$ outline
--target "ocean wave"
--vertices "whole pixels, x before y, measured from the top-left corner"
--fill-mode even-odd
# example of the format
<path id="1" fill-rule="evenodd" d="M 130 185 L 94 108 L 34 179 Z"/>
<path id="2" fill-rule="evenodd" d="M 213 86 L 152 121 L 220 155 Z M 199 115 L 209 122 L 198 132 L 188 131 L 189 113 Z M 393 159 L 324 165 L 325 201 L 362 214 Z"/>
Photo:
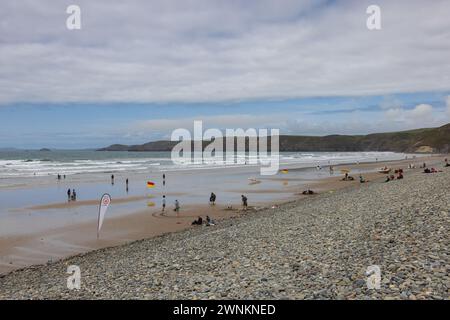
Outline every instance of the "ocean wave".
<path id="1" fill-rule="evenodd" d="M 119 172 L 130 171 L 139 171 L 146 172 L 168 170 L 194 170 L 231 167 L 250 165 L 255 163 L 258 159 L 258 155 L 245 156 L 244 154 L 237 154 L 232 159 L 218 160 L 214 157 L 204 158 L 202 163 L 193 163 L 188 159 L 175 165 L 167 155 L 165 157 L 131 158 L 89 159 L 71 159 L 66 155 L 64 159 L 50 160 L 52 159 L 0 159 L 0 178 L 15 177 L 45 176 L 61 174 L 70 175 L 88 173 Z M 306 152 L 302 153 L 299 152 L 295 153 L 279 153 L 280 165 L 286 164 L 290 165 L 297 164 L 303 167 L 321 165 L 357 162 L 365 162 L 378 160 L 396 160 L 404 158 L 406 154 L 387 152 L 322 152 L 312 153 Z"/>

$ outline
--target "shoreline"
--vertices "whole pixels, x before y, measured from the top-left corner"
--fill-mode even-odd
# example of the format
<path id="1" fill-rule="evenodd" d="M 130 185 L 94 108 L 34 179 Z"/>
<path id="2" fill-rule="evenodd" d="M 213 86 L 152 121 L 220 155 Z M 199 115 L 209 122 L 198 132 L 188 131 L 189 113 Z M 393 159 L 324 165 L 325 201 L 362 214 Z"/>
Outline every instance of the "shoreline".
<path id="1" fill-rule="evenodd" d="M 405 179 L 384 184 L 377 181 L 364 187 L 348 185 L 333 193 L 326 192 L 246 214 L 241 216 L 224 219 L 214 227 L 194 227 L 116 246 L 104 248 L 76 255 L 51 263 L 24 268 L 0 276 L 0 298 L 55 298 L 59 299 L 98 298 L 153 298 L 170 299 L 177 298 L 190 299 L 239 298 L 350 299 L 437 299 L 446 297 L 440 283 L 445 280 L 441 275 L 446 262 L 438 243 L 444 245 L 448 239 L 446 219 L 439 210 L 446 208 L 445 202 L 434 211 L 437 199 L 447 201 L 438 194 L 430 199 L 434 206 L 417 207 L 434 192 L 428 189 L 443 191 L 442 184 L 446 185 L 450 171 L 446 170 L 442 173 L 423 175 L 418 170 L 405 174 Z M 365 268 L 371 263 L 381 264 L 383 272 L 382 291 L 369 291 L 362 286 Z M 65 269 L 70 264 L 80 265 L 84 290 L 77 292 L 64 289 Z M 394 199 L 382 211 L 366 203 L 381 204 L 374 199 L 366 197 L 373 194 Z M 115 284 L 134 277 L 146 279 L 127 286 L 129 293 L 114 289 Z M 437 278 L 432 287 L 422 286 L 422 272 Z M 434 269 L 416 269 L 422 261 L 441 261 Z M 243 275 L 250 287 L 230 286 L 229 278 L 239 280 Z M 396 207 L 399 196 L 410 194 L 411 190 L 416 190 L 413 197 L 400 207 Z M 301 278 L 289 280 L 285 288 L 281 284 L 286 276 L 298 273 Z M 343 267 L 351 269 L 350 281 L 338 270 Z M 269 233 L 259 233 L 260 226 L 270 223 Z M 337 216 L 331 212 L 324 215 L 319 212 L 327 212 L 330 205 L 341 214 Z M 375 215 L 375 219 L 369 219 L 359 207 Z M 271 296 L 261 295 L 260 287 L 271 291 Z M 114 276 L 115 272 L 124 272 L 130 276 L 123 278 Z M 227 289 L 214 290 L 217 282 L 222 283 Z M 336 247 L 338 251 L 329 255 L 327 247 Z M 198 250 L 200 244 L 213 247 L 208 250 Z M 274 256 L 268 260 L 260 255 L 268 252 Z M 106 285 L 105 291 L 98 291 L 99 282 Z M 339 263 L 341 255 L 344 261 L 353 256 L 345 265 Z M 252 280 L 255 274 L 268 280 Z M 301 258 L 297 264 L 292 262 L 299 253 Z M 382 223 L 378 219 L 389 219 L 391 224 Z M 360 261 L 356 254 L 369 255 Z M 412 280 L 398 283 L 398 277 Z M 399 274 L 416 270 L 407 277 Z M 269 263 L 273 258 L 277 263 L 277 267 Z M 436 236 L 445 236 L 441 241 L 436 241 Z M 323 239 L 317 243 L 311 236 Z M 173 289 L 173 283 L 178 283 L 179 289 Z M 347 202 L 356 197 L 360 202 Z M 298 215 L 297 210 L 310 213 Z M 216 251 L 215 247 L 223 248 L 224 252 Z M 288 239 L 280 239 L 279 232 Z M 141 265 L 147 273 L 141 274 Z M 192 278 L 193 284 L 184 283 Z M 343 251 L 342 245 L 351 247 Z M 300 246 L 296 241 L 307 242 Z M 414 199 L 420 194 L 424 199 Z M 423 181 L 423 185 L 417 185 L 417 181 Z M 443 224 L 440 229 L 434 223 Z M 395 191 L 399 195 L 389 195 Z M 193 276 L 199 273 L 200 279 Z M 417 216 L 419 210 L 425 210 Z"/>
<path id="2" fill-rule="evenodd" d="M 55 184 L 56 175 L 52 174 L 47 175 L 19 177 L 4 177 L 0 178 L 0 182 L 3 180 L 9 180 L 14 179 L 19 181 L 6 186 L 0 184 L 0 190 L 16 190 L 33 188 L 37 186 L 44 187 L 51 186 Z M 138 171 L 107 170 L 102 172 L 80 173 L 71 174 L 66 177 L 76 182 L 81 182 L 89 184 L 95 184 L 109 181 L 108 176 L 113 174 L 119 177 L 124 174 L 131 177 L 141 176 L 147 172 Z M 249 168 L 259 168 L 259 165 L 250 164 L 248 165 L 236 165 L 220 167 L 210 167 L 206 166 L 200 169 L 184 168 L 169 168 L 162 170 L 148 172 L 151 175 L 158 175 L 164 173 L 173 173 L 184 174 L 194 172 L 198 170 L 203 171 L 225 170 L 236 171 L 244 171 Z M 307 170 L 315 168 L 315 165 L 311 163 L 304 166 L 298 163 L 280 163 L 280 170 L 284 167 L 293 167 L 293 170 Z M 422 158 L 432 158 L 442 156 L 442 153 L 420 153 L 416 154 L 408 154 L 417 158 L 408 158 L 408 160 L 416 160 Z M 345 166 L 355 164 L 354 160 L 353 162 L 331 163 L 334 166 Z M 379 163 L 387 163 L 401 161 L 406 159 L 386 160 L 379 159 Z M 361 160 L 360 165 L 378 163 L 374 160 Z M 330 164 L 323 164 L 324 169 Z M 63 184 L 66 180 L 57 181 Z M 36 184 L 29 184 L 31 180 Z M 316 160 L 319 162 L 324 160 Z M 25 180 L 25 182 L 20 181 L 21 180 Z"/>
<path id="3" fill-rule="evenodd" d="M 57 261 L 71 257 L 75 254 L 90 252 L 106 247 L 114 247 L 118 245 L 131 243 L 138 240 L 153 238 L 160 235 L 192 229 L 190 222 L 200 216 L 210 215 L 214 220 L 221 222 L 225 219 L 244 215 L 241 210 L 227 211 L 224 204 L 213 207 L 208 205 L 195 204 L 185 206 L 180 218 L 175 225 L 171 216 L 158 217 L 159 210 L 149 208 L 131 213 L 120 217 L 111 217 L 106 220 L 102 233 L 104 238 L 99 240 L 94 237 L 95 227 L 92 222 L 88 222 L 24 236 L 9 237 L 9 244 L 4 242 L 0 247 L 3 256 L 7 254 L 14 254 L 14 248 L 29 243 L 29 252 L 30 260 L 23 259 L 18 261 L 22 263 L 22 268 L 3 262 L 3 268 L 0 264 L 0 274 L 7 274 L 15 270 L 25 268 L 30 265 L 39 264 L 35 254 L 47 250 L 57 254 L 43 261 L 41 257 L 41 264 L 48 260 Z M 319 193 L 331 193 L 343 189 L 356 187 L 360 185 L 356 171 L 360 169 L 372 169 L 377 168 L 380 162 L 358 164 L 344 164 L 335 166 L 335 173 L 344 167 L 355 172 L 355 181 L 340 181 L 341 174 L 336 174 L 330 177 L 318 179 L 304 185 L 305 189 L 310 188 Z M 273 207 L 277 208 L 286 204 L 317 196 L 302 195 L 300 189 L 296 191 L 290 188 L 292 195 L 286 200 L 254 203 L 257 212 Z M 53 235 L 65 233 L 65 250 L 53 247 Z M 414 162 L 422 162 L 424 158 L 393 161 L 381 163 L 397 166 L 402 166 Z M 375 172 L 364 173 L 364 178 L 374 182 L 378 179 L 384 179 L 385 175 Z M 64 202 L 63 204 L 52 204 L 34 207 L 34 210 L 72 206 Z M 433 156 L 425 161 L 436 161 L 441 160 L 441 156 Z M 97 204 L 98 200 L 87 200 L 79 205 L 87 205 L 93 201 Z M 270 190 L 269 193 L 283 193 L 287 191 L 279 190 Z M 142 197 L 134 199 L 135 201 L 142 200 Z M 118 201 L 128 202 L 125 198 Z M 327 170 L 325 166 L 323 170 Z"/>

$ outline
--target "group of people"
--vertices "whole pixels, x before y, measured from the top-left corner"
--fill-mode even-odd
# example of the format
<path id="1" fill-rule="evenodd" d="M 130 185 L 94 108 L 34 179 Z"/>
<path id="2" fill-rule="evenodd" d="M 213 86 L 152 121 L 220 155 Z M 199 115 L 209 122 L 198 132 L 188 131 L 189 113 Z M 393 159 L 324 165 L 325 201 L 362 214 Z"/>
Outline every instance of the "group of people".
<path id="1" fill-rule="evenodd" d="M 66 180 L 66 175 L 65 174 L 61 176 L 60 174 L 57 174 L 57 180 L 61 180 L 62 176 L 64 180 L 65 178 Z"/>
<path id="2" fill-rule="evenodd" d="M 421 168 L 424 168 L 423 173 L 435 173 L 442 172 L 442 170 L 439 170 L 433 167 L 429 168 L 425 165 L 427 164 L 425 162 Z M 445 158 L 444 161 L 444 167 L 450 167 L 450 163 L 449 163 L 447 158 Z"/>
<path id="3" fill-rule="evenodd" d="M 203 225 L 204 222 L 202 217 L 200 215 L 198 218 L 191 223 L 191 225 Z M 215 225 L 215 221 L 208 216 L 206 216 L 206 220 L 205 222 L 206 226 L 213 226 Z"/>
<path id="4" fill-rule="evenodd" d="M 423 172 L 426 173 L 435 173 L 440 172 L 440 171 L 433 167 L 431 168 L 425 168 Z"/>
<path id="5" fill-rule="evenodd" d="M 241 195 L 241 200 L 244 211 L 247 210 L 248 206 L 248 199 L 245 195 Z M 174 210 L 178 216 L 180 209 L 180 203 L 178 199 L 176 199 L 174 203 Z M 211 192 L 210 199 L 209 198 L 210 204 L 211 205 L 215 205 L 216 198 L 216 194 L 213 192 Z M 165 212 L 166 206 L 166 197 L 167 196 L 163 195 L 162 200 L 162 212 Z"/>

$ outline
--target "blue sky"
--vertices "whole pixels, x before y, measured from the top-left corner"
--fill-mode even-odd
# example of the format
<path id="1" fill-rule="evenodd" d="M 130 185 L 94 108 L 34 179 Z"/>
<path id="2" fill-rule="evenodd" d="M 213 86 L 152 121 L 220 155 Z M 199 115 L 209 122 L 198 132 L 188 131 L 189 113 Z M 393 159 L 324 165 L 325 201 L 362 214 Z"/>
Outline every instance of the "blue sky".
<path id="1" fill-rule="evenodd" d="M 430 2 L 422 0 L 376 1 L 381 9 L 382 30 L 371 31 L 366 28 L 367 8 L 373 1 L 272 0 L 250 1 L 139 1 L 75 1 L 81 8 L 82 29 L 69 31 L 65 26 L 67 16 L 65 9 L 74 1 L 26 0 L 22 1 L 6 0 L 0 3 L 0 147 L 41 148 L 95 148 L 115 143 L 136 144 L 158 139 L 167 139 L 175 128 L 191 129 L 194 120 L 203 120 L 205 128 L 279 128 L 282 134 L 324 135 L 329 134 L 359 134 L 437 126 L 450 122 L 450 21 L 448 17 L 450 2 L 443 0 Z"/>
<path id="2" fill-rule="evenodd" d="M 403 94 L 383 96 L 307 98 L 271 101 L 257 101 L 218 103 L 121 104 L 15 104 L 0 108 L 0 119 L 8 119 L 0 129 L 0 146 L 5 147 L 36 148 L 44 147 L 59 148 L 94 148 L 116 143 L 137 144 L 160 139 L 170 139 L 171 130 L 180 127 L 192 130 L 193 120 L 203 120 L 204 128 L 216 127 L 220 129 L 241 127 L 270 128 L 279 128 L 283 134 L 321 135 L 328 134 L 362 134 L 385 131 L 400 130 L 426 126 L 439 126 L 450 121 L 446 99 L 450 92 Z M 420 105 L 430 106 L 431 113 L 425 108 L 426 115 L 420 113 L 407 117 Z M 392 110 L 397 110 L 393 117 L 388 116 Z"/>

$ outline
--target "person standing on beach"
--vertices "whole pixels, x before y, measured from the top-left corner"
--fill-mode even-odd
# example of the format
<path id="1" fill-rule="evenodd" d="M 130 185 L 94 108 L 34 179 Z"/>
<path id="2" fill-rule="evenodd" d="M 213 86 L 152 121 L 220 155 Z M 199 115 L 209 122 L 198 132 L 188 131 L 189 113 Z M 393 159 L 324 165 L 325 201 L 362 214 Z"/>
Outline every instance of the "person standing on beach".
<path id="1" fill-rule="evenodd" d="M 68 200 L 70 203 L 71 197 L 71 192 L 70 187 L 67 191 Z"/>
<path id="2" fill-rule="evenodd" d="M 211 205 L 215 205 L 216 197 L 216 195 L 212 192 L 211 191 L 210 199 L 210 203 Z"/>
<path id="3" fill-rule="evenodd" d="M 178 217 L 180 209 L 180 205 L 178 200 L 176 198 L 175 203 L 175 207 L 174 211 L 176 212 L 177 216 Z"/>
<path id="4" fill-rule="evenodd" d="M 72 200 L 75 201 L 76 201 L 76 197 L 77 197 L 75 189 L 73 189 L 72 194 Z"/>
<path id="5" fill-rule="evenodd" d="M 164 172 L 163 177 L 163 186 L 165 186 L 165 179 L 166 177 Z"/>
<path id="6" fill-rule="evenodd" d="M 242 195 L 241 196 L 243 209 L 246 211 L 248 206 L 248 202 L 247 202 L 248 200 L 246 196 Z"/>
<path id="7" fill-rule="evenodd" d="M 126 179 L 126 190 L 127 194 L 129 190 L 129 181 L 127 177 Z"/>
<path id="8" fill-rule="evenodd" d="M 162 212 L 165 212 L 166 202 L 165 195 L 163 195 L 162 204 Z"/>
<path id="9" fill-rule="evenodd" d="M 114 175 L 111 175 L 111 184 L 114 185 Z"/>

